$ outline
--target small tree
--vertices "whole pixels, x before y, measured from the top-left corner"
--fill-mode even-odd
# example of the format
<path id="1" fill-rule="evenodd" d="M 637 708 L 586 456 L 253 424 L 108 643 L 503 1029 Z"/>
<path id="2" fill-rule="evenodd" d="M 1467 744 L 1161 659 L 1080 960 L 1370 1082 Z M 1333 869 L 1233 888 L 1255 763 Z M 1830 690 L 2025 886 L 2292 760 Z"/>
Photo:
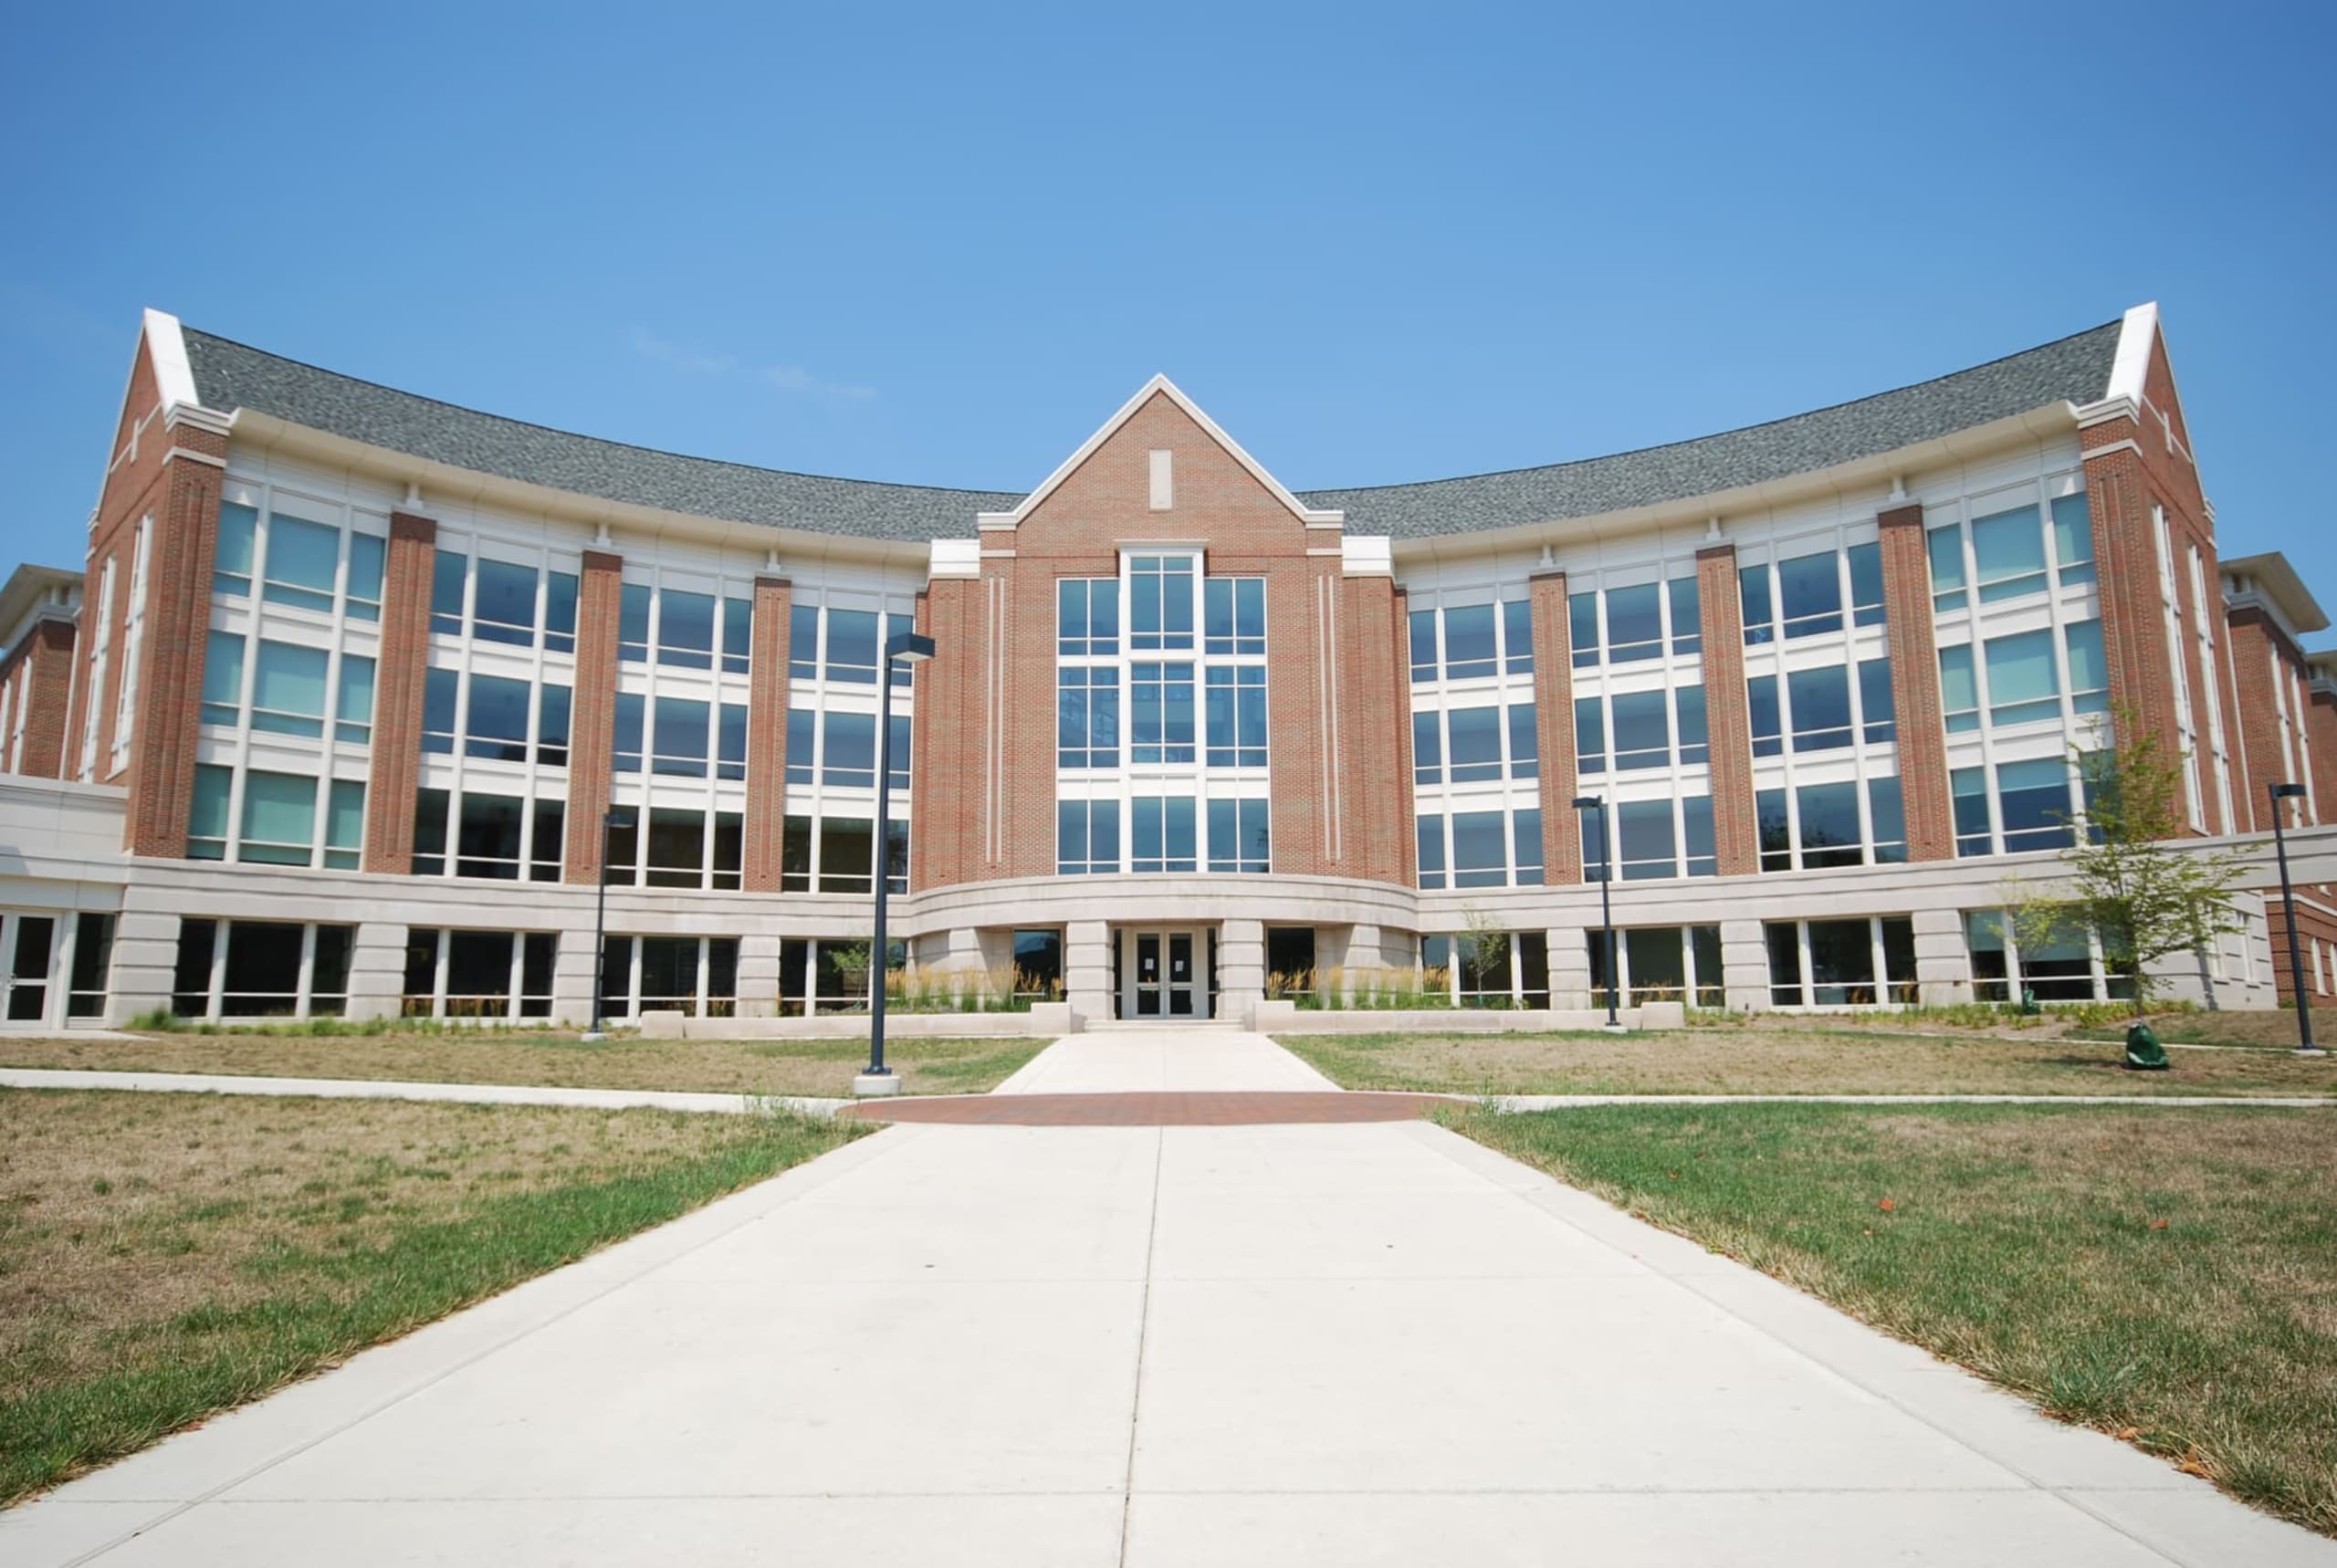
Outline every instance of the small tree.
<path id="1" fill-rule="evenodd" d="M 2137 1018 L 2143 1016 L 2156 985 L 2149 966 L 2172 953 L 2202 950 L 2223 935 L 2244 929 L 2232 905 L 2250 875 L 2250 858 L 2236 851 L 2187 849 L 2175 842 L 2184 831 L 2185 760 L 2130 709 L 2122 706 L 2113 716 L 2108 743 L 2071 749 L 2083 788 L 2084 810 L 2069 820 L 2074 841 L 2061 854 L 2065 882 L 2052 892 L 2037 895 L 2017 891 L 2010 899 L 2017 935 L 2023 946 L 2042 946 L 2070 929 L 2092 933 L 2112 972 L 2128 977 Z"/>
<path id="2" fill-rule="evenodd" d="M 1483 991 L 1497 981 L 1505 989 L 1509 982 L 1509 962 L 1512 953 L 1512 936 L 1498 917 L 1473 906 L 1464 913 L 1464 933 L 1456 945 L 1462 966 L 1462 989 Z"/>

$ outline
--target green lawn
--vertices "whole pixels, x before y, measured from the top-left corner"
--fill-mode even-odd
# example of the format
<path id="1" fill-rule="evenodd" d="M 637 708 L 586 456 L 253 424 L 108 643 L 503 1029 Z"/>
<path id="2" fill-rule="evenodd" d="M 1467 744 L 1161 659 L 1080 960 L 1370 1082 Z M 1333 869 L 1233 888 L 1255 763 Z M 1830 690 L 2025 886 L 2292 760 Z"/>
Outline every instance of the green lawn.
<path id="1" fill-rule="evenodd" d="M 2247 1502 L 2337 1536 L 2337 1110 L 2184 1110 L 1975 1106 L 1902 1108 L 1753 1104 L 1713 1107 L 1611 1107 L 1512 1115 L 1473 1109 L 1451 1112 L 1451 1124 L 1477 1140 L 1828 1300 L 1865 1321 L 1980 1373 L 2066 1419 L 2113 1432 L 2210 1479 Z"/>
<path id="2" fill-rule="evenodd" d="M 2168 1072 L 2125 1071 L 2122 1044 L 2040 1035 L 1913 1034 L 1796 1019 L 1775 1019 L 1737 1025 L 1617 1035 L 1599 1033 L 1443 1033 L 1429 1030 L 1355 1035 L 1283 1035 L 1277 1040 L 1345 1088 L 1482 1094 L 1612 1093 L 1868 1094 L 1954 1093 L 2337 1096 L 2337 1058 L 2306 1060 L 2277 1048 L 2175 1051 Z"/>
<path id="3" fill-rule="evenodd" d="M 167 1435 L 857 1137 L 859 1124 L 786 1115 L 739 1116 L 360 1101 L 0 1090 L 0 1506 Z"/>
<path id="4" fill-rule="evenodd" d="M 443 1029 L 359 1033 L 158 1031 L 127 1040 L 0 1037 L 0 1066 L 330 1078 L 362 1078 L 487 1084 L 740 1092 L 773 1096 L 845 1097 L 870 1049 L 865 1039 L 794 1038 L 752 1040 L 652 1040 L 628 1035 L 586 1043 L 570 1030 Z M 1046 1039 L 911 1038 L 887 1041 L 887 1059 L 909 1093 L 986 1092 L 1051 1043 Z"/>

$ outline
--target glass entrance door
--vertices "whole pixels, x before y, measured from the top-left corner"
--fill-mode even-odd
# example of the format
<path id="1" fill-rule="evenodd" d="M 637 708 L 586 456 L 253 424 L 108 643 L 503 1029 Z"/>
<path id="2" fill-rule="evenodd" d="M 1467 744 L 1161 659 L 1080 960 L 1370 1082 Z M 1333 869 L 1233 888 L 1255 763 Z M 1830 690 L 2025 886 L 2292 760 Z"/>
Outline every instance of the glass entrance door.
<path id="1" fill-rule="evenodd" d="M 5 1017 L 9 1021 L 46 1021 L 48 1016 L 47 1000 L 56 923 L 52 916 L 10 915 L 0 917 L 0 952 L 6 955 Z"/>
<path id="2" fill-rule="evenodd" d="M 1134 935 L 1136 958 L 1135 970 L 1135 1017 L 1143 1018 L 1161 1016 L 1163 1010 L 1162 936 L 1158 932 L 1141 932 Z"/>
<path id="3" fill-rule="evenodd" d="M 1125 929 L 1120 934 L 1126 989 L 1121 999 L 1121 1017 L 1132 1019 L 1204 1019 L 1210 1016 L 1209 981 L 1204 960 L 1205 935 L 1190 928 Z"/>

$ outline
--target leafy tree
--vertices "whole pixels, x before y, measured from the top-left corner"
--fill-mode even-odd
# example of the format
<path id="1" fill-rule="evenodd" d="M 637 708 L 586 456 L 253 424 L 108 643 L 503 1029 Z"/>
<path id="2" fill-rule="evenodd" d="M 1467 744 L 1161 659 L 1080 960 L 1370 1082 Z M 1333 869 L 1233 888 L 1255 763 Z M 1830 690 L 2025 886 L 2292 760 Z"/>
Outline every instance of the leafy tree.
<path id="1" fill-rule="evenodd" d="M 2063 878 L 2048 892 L 2017 891 L 2010 900 L 2017 938 L 2024 946 L 2042 946 L 2074 930 L 2094 934 L 2111 972 L 2127 977 L 2138 1019 L 2160 985 L 2150 966 L 2174 953 L 2203 950 L 2225 934 L 2245 930 L 2233 904 L 2252 875 L 2250 857 L 2236 851 L 2185 848 L 2180 841 L 2185 831 L 2184 758 L 2131 709 L 2121 707 L 2093 747 L 2071 747 L 2083 788 L 2084 809 L 2070 821 L 2074 841 L 2062 853 Z"/>

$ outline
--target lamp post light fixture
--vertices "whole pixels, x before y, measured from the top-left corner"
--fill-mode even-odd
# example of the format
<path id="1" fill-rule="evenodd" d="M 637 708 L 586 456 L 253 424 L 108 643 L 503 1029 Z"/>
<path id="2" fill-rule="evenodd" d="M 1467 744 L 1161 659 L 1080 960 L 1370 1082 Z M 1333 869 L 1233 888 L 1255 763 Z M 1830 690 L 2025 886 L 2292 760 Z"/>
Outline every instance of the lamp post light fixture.
<path id="1" fill-rule="evenodd" d="M 1598 825 L 1598 861 L 1600 872 L 1601 907 L 1607 986 L 1607 1030 L 1620 1031 L 1622 1028 L 1618 1018 L 1618 962 L 1609 890 L 1613 869 L 1606 814 L 1606 803 L 1602 798 L 1586 795 L 1576 798 L 1571 803 L 1577 811 L 1595 810 Z"/>
<path id="2" fill-rule="evenodd" d="M 586 1041 L 600 1041 L 607 1039 L 602 1009 L 604 996 L 605 926 L 605 909 L 611 832 L 617 827 L 637 824 L 637 808 L 613 805 L 604 810 L 596 902 L 592 1009 L 591 1026 L 582 1038 Z"/>
<path id="3" fill-rule="evenodd" d="M 2305 798 L 2307 789 L 2300 782 L 2277 782 L 2267 785 L 2271 803 L 2276 847 L 2286 919 L 2292 988 L 2295 991 L 2300 1040 L 2295 1054 L 2312 1058 L 2328 1054 L 2315 1045 L 2311 1020 L 2309 987 L 2301 965 L 2298 922 L 2286 850 L 2281 808 L 2282 800 Z"/>
<path id="4" fill-rule="evenodd" d="M 870 975 L 871 1052 L 868 1066 L 854 1079 L 854 1092 L 863 1097 L 897 1094 L 900 1080 L 886 1064 L 885 1052 L 889 873 L 889 801 L 891 791 L 891 697 L 895 664 L 914 664 L 932 659 L 937 648 L 932 637 L 905 631 L 889 637 L 885 645 L 880 677 L 873 934 Z"/>

